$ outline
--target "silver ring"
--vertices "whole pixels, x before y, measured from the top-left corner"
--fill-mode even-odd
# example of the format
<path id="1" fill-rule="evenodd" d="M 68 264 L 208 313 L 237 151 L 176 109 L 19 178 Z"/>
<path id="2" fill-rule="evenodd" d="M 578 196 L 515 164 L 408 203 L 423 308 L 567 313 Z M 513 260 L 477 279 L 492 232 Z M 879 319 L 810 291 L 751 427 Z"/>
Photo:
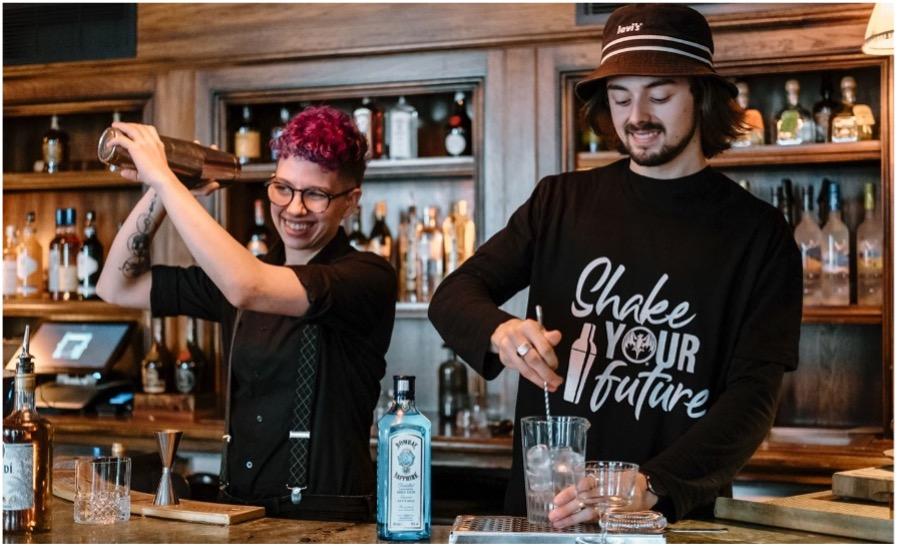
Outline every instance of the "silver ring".
<path id="1" fill-rule="evenodd" d="M 580 501 L 578 503 L 578 512 L 582 511 L 585 507 L 586 506 L 584 502 Z"/>
<path id="2" fill-rule="evenodd" d="M 517 347 L 516 350 L 517 355 L 522 358 L 531 350 L 532 346 L 527 342 L 525 342 Z"/>

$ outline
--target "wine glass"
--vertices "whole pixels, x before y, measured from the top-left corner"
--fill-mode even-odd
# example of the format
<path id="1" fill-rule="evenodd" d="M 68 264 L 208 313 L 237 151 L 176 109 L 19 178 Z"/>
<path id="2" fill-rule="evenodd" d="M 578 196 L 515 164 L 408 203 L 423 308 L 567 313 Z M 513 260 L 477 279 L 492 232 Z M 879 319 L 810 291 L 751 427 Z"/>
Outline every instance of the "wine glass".
<path id="1" fill-rule="evenodd" d="M 599 523 L 602 533 L 602 543 L 605 543 L 607 530 L 607 515 L 609 511 L 627 506 L 632 503 L 635 492 L 636 479 L 639 468 L 639 464 L 619 461 L 586 461 L 584 477 L 578 490 L 578 497 L 586 506 L 590 506 L 599 517 Z"/>

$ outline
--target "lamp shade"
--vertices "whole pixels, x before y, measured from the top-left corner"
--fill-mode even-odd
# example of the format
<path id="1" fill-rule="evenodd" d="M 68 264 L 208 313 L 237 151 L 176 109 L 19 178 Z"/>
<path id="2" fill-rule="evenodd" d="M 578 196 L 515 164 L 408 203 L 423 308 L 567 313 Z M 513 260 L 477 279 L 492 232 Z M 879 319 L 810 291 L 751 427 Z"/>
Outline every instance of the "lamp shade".
<path id="1" fill-rule="evenodd" d="M 864 53 L 872 55 L 891 55 L 893 51 L 894 15 L 892 0 L 886 2 L 876 3 L 867 26 L 862 50 Z"/>

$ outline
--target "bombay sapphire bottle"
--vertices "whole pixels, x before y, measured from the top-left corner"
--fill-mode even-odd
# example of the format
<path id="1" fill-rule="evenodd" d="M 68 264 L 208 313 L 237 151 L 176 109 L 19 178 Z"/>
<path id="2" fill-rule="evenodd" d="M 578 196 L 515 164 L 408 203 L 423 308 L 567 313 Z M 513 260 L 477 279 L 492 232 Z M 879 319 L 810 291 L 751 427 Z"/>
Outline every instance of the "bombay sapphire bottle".
<path id="1" fill-rule="evenodd" d="M 378 538 L 395 541 L 407 540 L 411 541 L 429 538 L 431 533 L 431 423 L 415 408 L 414 395 L 414 376 L 396 376 L 394 378 L 394 401 L 390 409 L 378 422 L 378 440 L 377 481 L 378 487 L 377 524 Z"/>

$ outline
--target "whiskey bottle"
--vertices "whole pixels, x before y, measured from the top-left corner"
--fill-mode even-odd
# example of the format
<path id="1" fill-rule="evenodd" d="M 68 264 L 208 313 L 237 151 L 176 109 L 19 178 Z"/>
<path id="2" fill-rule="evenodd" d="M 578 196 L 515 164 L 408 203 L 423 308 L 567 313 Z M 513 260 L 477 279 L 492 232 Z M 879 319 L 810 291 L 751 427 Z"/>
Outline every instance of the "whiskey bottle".
<path id="1" fill-rule="evenodd" d="M 841 105 L 832 98 L 832 82 L 828 73 L 823 78 L 821 86 L 821 100 L 814 104 L 813 113 L 815 122 L 816 134 L 815 141 L 819 143 L 832 142 L 832 118 L 834 114 L 840 110 Z"/>
<path id="2" fill-rule="evenodd" d="M 60 299 L 59 294 L 59 265 L 61 249 L 65 241 L 65 213 L 63 208 L 57 208 L 55 211 L 55 225 L 54 238 L 49 242 L 48 249 L 48 259 L 47 270 L 48 274 L 47 283 L 47 289 L 52 299 L 56 300 Z"/>
<path id="3" fill-rule="evenodd" d="M 35 214 L 32 210 L 26 214 L 26 219 L 22 234 L 22 238 L 17 248 L 17 260 L 18 296 L 25 298 L 40 298 L 43 293 L 43 282 L 42 278 L 43 272 L 42 264 L 43 260 L 42 249 L 36 238 Z"/>
<path id="4" fill-rule="evenodd" d="M 738 90 L 737 102 L 744 111 L 744 122 L 748 128 L 743 132 L 732 142 L 732 146 L 738 148 L 762 145 L 764 144 L 764 128 L 763 117 L 758 109 L 750 108 L 750 102 L 749 87 L 747 82 L 739 81 L 735 84 Z"/>
<path id="5" fill-rule="evenodd" d="M 26 326 L 23 345 L 18 358 L 14 383 L 14 409 L 3 421 L 3 533 L 26 533 L 50 530 L 52 522 L 51 502 L 52 482 L 52 450 L 53 432 L 50 423 L 37 413 L 35 406 L 35 372 L 33 358 L 29 351 L 30 327 Z"/>
<path id="6" fill-rule="evenodd" d="M 862 305 L 881 306 L 883 298 L 883 232 L 881 218 L 877 211 L 875 200 L 875 189 L 873 183 L 866 183 L 864 196 L 865 212 L 864 220 L 857 229 L 857 282 L 858 304 Z"/>
<path id="7" fill-rule="evenodd" d="M 52 296 L 54 300 L 70 301 L 78 298 L 78 278 L 77 263 L 81 242 L 76 233 L 76 226 L 77 216 L 75 208 L 66 208 L 64 212 L 63 241 L 59 248 L 58 261 L 58 292 Z"/>
<path id="8" fill-rule="evenodd" d="M 172 374 L 172 359 L 165 343 L 165 335 L 164 318 L 152 318 L 153 339 L 150 348 L 143 359 L 141 366 L 142 374 L 142 388 L 145 393 L 154 394 L 159 394 L 167 392 Z"/>
<path id="9" fill-rule="evenodd" d="M 823 234 L 814 217 L 813 208 L 813 186 L 801 187 L 802 201 L 802 218 L 795 230 L 794 236 L 801 253 L 803 277 L 803 305 L 808 306 L 820 305 L 822 298 L 821 286 L 822 258 L 821 250 L 823 238 Z"/>
<path id="10" fill-rule="evenodd" d="M 426 209 L 424 224 L 419 234 L 417 243 L 418 247 L 417 253 L 418 263 L 418 301 L 429 302 L 444 275 L 444 248 L 442 231 L 438 223 L 439 208 L 432 206 Z"/>
<path id="11" fill-rule="evenodd" d="M 51 124 L 50 128 L 43 136 L 42 140 L 43 172 L 56 173 L 63 169 L 67 163 L 68 153 L 68 134 L 60 129 L 58 115 L 51 115 Z"/>
<path id="12" fill-rule="evenodd" d="M 785 87 L 787 99 L 787 106 L 776 114 L 775 121 L 776 136 L 775 141 L 777 145 L 792 145 L 814 143 L 816 136 L 816 131 L 813 119 L 808 111 L 799 104 L 799 98 L 800 86 L 798 80 L 791 79 L 786 82 Z"/>
<path id="13" fill-rule="evenodd" d="M 392 257 L 393 237 L 386 223 L 387 207 L 386 201 L 380 201 L 375 204 L 375 210 L 374 215 L 375 221 L 369 236 L 368 250 L 381 256 L 392 264 Z"/>
<path id="14" fill-rule="evenodd" d="M 368 150 L 365 157 L 367 159 L 378 159 L 382 157 L 384 153 L 384 112 L 374 103 L 370 97 L 363 98 L 361 106 L 357 108 L 353 111 L 353 115 L 356 125 L 359 130 L 366 138 L 368 145 Z"/>
<path id="15" fill-rule="evenodd" d="M 388 118 L 389 158 L 394 159 L 406 159 L 418 157 L 418 140 L 417 136 L 418 126 L 418 112 L 412 105 L 408 104 L 404 96 L 400 96 L 397 103 L 390 109 Z"/>
<path id="16" fill-rule="evenodd" d="M 467 113 L 464 92 L 459 91 L 455 93 L 452 113 L 448 119 L 444 141 L 446 152 L 451 156 L 458 156 L 463 155 L 468 156 L 472 154 L 472 127 L 471 120 Z"/>
<path id="17" fill-rule="evenodd" d="M 198 391 L 203 379 L 206 366 L 205 358 L 197 343 L 197 323 L 195 317 L 187 317 L 186 348 L 182 349 L 175 364 L 175 387 L 178 393 L 190 394 Z"/>
<path id="18" fill-rule="evenodd" d="M 104 260 L 104 248 L 96 233 L 96 214 L 92 210 L 87 212 L 85 217 L 84 240 L 79 251 L 77 260 L 78 294 L 81 300 L 97 299 L 96 287 Z"/>
<path id="19" fill-rule="evenodd" d="M 452 213 L 444 220 L 442 228 L 444 241 L 445 264 L 446 262 L 445 272 L 446 276 L 452 272 L 473 254 L 476 234 L 475 225 L 468 215 L 468 200 L 459 200 L 453 204 Z"/>
<path id="20" fill-rule="evenodd" d="M 270 233 L 265 223 L 265 211 L 264 202 L 261 198 L 254 200 L 254 224 L 251 230 L 249 239 L 246 246 L 254 256 L 259 257 L 266 255 L 270 248 L 270 242 L 271 238 Z"/>
<path id="21" fill-rule="evenodd" d="M 280 124 L 272 128 L 270 134 L 270 142 L 276 141 L 282 134 L 290 118 L 290 114 L 287 107 L 281 107 L 279 112 L 280 120 Z M 276 162 L 278 161 L 279 155 L 278 150 L 270 146 L 269 145 L 271 161 Z"/>
<path id="22" fill-rule="evenodd" d="M 842 95 L 841 109 L 833 116 L 832 125 L 832 141 L 842 143 L 869 140 L 873 139 L 873 128 L 875 121 L 871 108 L 866 105 L 856 104 L 856 80 L 850 76 L 842 77 L 840 84 Z"/>
<path id="23" fill-rule="evenodd" d="M 16 226 L 11 224 L 6 226 L 5 231 L 6 238 L 3 250 L 3 299 L 9 299 L 14 298 L 17 294 L 17 267 L 16 263 L 17 231 Z"/>
<path id="24" fill-rule="evenodd" d="M 249 106 L 245 105 L 242 108 L 242 122 L 240 126 L 237 130 L 234 137 L 235 147 L 234 145 L 235 154 L 238 158 L 240 165 L 245 165 L 260 157 L 260 132 L 253 126 L 251 110 Z"/>
<path id="25" fill-rule="evenodd" d="M 378 421 L 377 486 L 377 534 L 380 539 L 394 541 L 415 541 L 429 538 L 431 533 L 431 422 L 415 408 L 415 377 L 394 375 L 394 401 L 390 408 Z"/>
<path id="26" fill-rule="evenodd" d="M 831 182 L 829 186 L 829 212 L 827 221 L 822 231 L 823 237 L 822 256 L 823 260 L 822 273 L 822 304 L 827 305 L 849 305 L 850 301 L 849 268 L 849 231 L 841 218 L 841 208 L 840 187 L 837 182 Z"/>
<path id="27" fill-rule="evenodd" d="M 361 206 L 359 204 L 351 216 L 350 231 L 348 235 L 348 240 L 350 245 L 357 250 L 362 251 L 366 251 L 368 248 L 368 239 L 362 230 L 361 216 L 362 216 Z"/>

